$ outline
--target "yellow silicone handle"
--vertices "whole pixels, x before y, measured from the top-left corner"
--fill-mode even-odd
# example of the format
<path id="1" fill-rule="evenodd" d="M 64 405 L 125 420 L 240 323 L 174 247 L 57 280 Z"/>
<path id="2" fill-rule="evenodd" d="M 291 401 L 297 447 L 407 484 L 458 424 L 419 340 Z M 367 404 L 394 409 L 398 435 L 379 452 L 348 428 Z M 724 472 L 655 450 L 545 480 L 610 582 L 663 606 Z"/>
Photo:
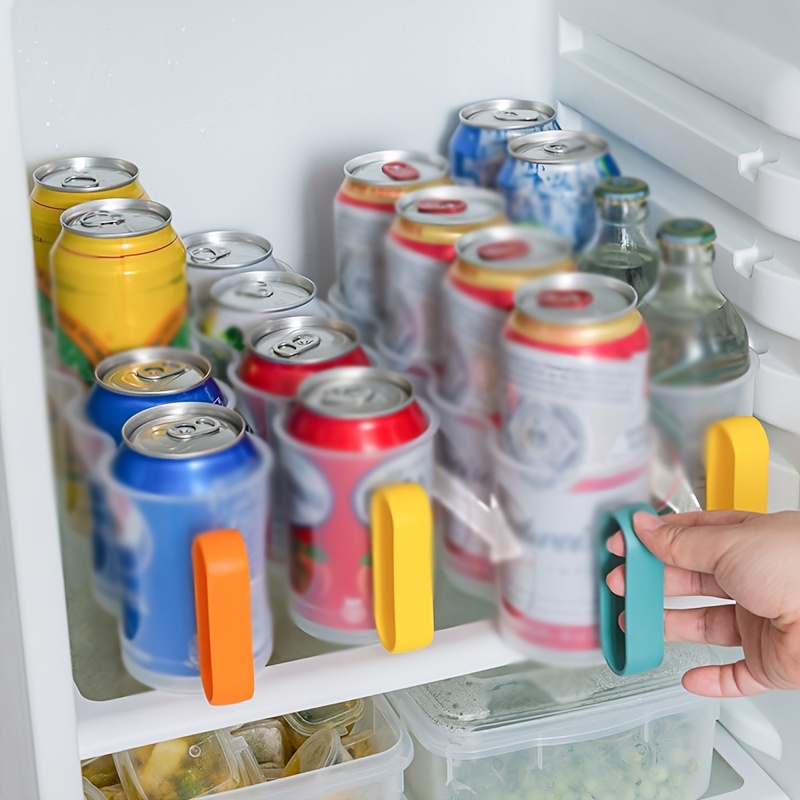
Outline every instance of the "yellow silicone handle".
<path id="1" fill-rule="evenodd" d="M 427 646 L 432 641 L 434 630 L 433 607 L 433 529 L 431 505 L 425 490 L 418 484 L 399 484 L 380 488 L 373 493 L 370 507 L 374 593 L 374 610 L 378 634 L 385 648 L 392 653 L 406 652 Z"/>
<path id="2" fill-rule="evenodd" d="M 708 430 L 705 441 L 706 453 L 707 510 L 731 509 L 763 513 L 767 510 L 768 473 L 769 463 L 769 442 L 763 426 L 753 417 L 732 417 L 713 424 Z"/>

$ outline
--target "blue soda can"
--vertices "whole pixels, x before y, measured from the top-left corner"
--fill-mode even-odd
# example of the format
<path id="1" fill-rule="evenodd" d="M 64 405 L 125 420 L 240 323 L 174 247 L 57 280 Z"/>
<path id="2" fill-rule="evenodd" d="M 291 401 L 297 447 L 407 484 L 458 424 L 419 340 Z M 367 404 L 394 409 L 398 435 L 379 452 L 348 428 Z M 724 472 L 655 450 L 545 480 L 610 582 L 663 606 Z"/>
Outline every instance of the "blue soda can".
<path id="1" fill-rule="evenodd" d="M 122 440 L 122 429 L 126 421 L 135 414 L 148 408 L 169 403 L 194 401 L 226 405 L 226 399 L 220 387 L 211 376 L 211 364 L 205 357 L 187 350 L 165 347 L 148 347 L 128 350 L 111 356 L 100 362 L 95 369 L 95 382 L 86 400 L 86 416 L 93 424 L 113 437 L 118 445 Z"/>
<path id="2" fill-rule="evenodd" d="M 108 492 L 115 523 L 123 596 L 119 631 L 124 665 L 132 676 L 148 686 L 174 691 L 200 691 L 192 549 L 194 539 L 201 533 L 232 528 L 240 532 L 246 546 L 250 584 L 253 660 L 256 671 L 267 663 L 272 650 L 272 627 L 267 598 L 265 563 L 265 534 L 268 516 L 268 489 L 272 458 L 268 447 L 247 431 L 243 417 L 234 410 L 215 405 L 188 402 L 155 407 L 133 416 L 123 427 L 123 441 L 109 465 Z"/>
<path id="3" fill-rule="evenodd" d="M 508 217 L 513 221 L 538 223 L 570 240 L 575 251 L 579 250 L 592 238 L 597 222 L 597 213 L 593 193 L 598 183 L 605 177 L 619 175 L 619 169 L 608 151 L 608 142 L 596 135 L 580 131 L 547 131 L 519 137 L 509 143 L 508 152 L 498 177 L 498 187 L 506 199 Z"/>
<path id="4" fill-rule="evenodd" d="M 553 107 L 541 102 L 513 99 L 495 99 L 470 104 L 459 111 L 459 124 L 450 141 L 451 176 L 454 183 L 495 189 L 497 185 L 497 176 L 506 154 L 509 141 L 516 137 L 539 131 L 559 130 Z"/>

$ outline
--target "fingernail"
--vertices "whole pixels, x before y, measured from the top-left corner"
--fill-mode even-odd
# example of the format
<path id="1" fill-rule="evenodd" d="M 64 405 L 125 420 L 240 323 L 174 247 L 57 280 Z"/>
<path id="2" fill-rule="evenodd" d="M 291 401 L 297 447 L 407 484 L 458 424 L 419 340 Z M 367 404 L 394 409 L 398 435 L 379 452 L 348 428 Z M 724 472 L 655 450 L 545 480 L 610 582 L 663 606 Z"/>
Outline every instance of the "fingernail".
<path id="1" fill-rule="evenodd" d="M 660 518 L 646 512 L 640 511 L 633 514 L 633 524 L 635 532 L 640 532 L 649 533 L 661 527 L 664 523 Z"/>

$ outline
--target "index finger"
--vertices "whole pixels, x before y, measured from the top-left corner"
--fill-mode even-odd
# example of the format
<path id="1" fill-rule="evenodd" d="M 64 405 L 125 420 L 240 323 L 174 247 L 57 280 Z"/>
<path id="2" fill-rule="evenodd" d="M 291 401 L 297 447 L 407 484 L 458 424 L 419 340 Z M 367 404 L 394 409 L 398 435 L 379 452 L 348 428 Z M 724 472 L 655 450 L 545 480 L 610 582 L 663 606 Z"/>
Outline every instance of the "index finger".
<path id="1" fill-rule="evenodd" d="M 695 511 L 665 514 L 659 517 L 662 521 L 689 527 L 707 526 L 734 525 L 740 524 L 761 514 L 753 512 L 730 510 L 704 511 Z"/>

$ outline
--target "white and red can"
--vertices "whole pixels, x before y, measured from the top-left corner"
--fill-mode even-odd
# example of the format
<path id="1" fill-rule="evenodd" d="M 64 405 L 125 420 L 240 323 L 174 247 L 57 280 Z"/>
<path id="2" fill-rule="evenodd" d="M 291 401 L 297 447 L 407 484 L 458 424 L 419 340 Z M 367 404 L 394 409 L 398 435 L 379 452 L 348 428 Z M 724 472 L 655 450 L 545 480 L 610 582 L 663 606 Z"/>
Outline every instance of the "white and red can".
<path id="1" fill-rule="evenodd" d="M 601 662 L 597 615 L 597 550 L 602 514 L 624 505 L 649 499 L 648 372 L 648 334 L 633 289 L 619 280 L 591 274 L 564 273 L 545 277 L 524 285 L 515 294 L 515 306 L 503 329 L 501 341 L 502 367 L 501 444 L 495 456 L 495 479 L 498 498 L 522 546 L 522 556 L 503 565 L 499 581 L 501 630 L 527 655 L 549 663 L 576 665 Z"/>
<path id="2" fill-rule="evenodd" d="M 330 318 L 298 316 L 273 320 L 256 329 L 249 338 L 244 356 L 231 378 L 256 433 L 271 444 L 275 441 L 274 426 L 277 416 L 286 410 L 303 380 L 324 370 L 342 366 L 364 366 L 372 363 L 360 343 L 358 333 L 354 327 L 343 321 Z M 273 472 L 273 506 L 267 542 L 267 553 L 270 561 L 282 563 L 285 559 L 288 518 L 287 500 L 282 471 L 279 464 Z"/>
<path id="3" fill-rule="evenodd" d="M 415 399 L 411 383 L 399 374 L 372 367 L 340 367 L 305 379 L 288 414 L 275 425 L 282 465 L 288 484 L 289 508 L 289 611 L 297 626 L 317 638 L 349 645 L 377 641 L 373 608 L 372 560 L 369 523 L 369 504 L 372 492 L 382 486 L 399 483 L 420 483 L 430 494 L 433 476 L 433 438 L 438 426 L 434 414 Z"/>
<path id="4" fill-rule="evenodd" d="M 334 227 L 337 281 L 343 303 L 355 314 L 372 319 L 379 319 L 383 266 L 383 239 L 393 220 L 395 202 L 404 194 L 426 187 L 449 184 L 447 160 L 439 155 L 407 150 L 386 150 L 363 155 L 349 160 L 344 166 L 345 178 L 334 200 Z"/>
<path id="5" fill-rule="evenodd" d="M 456 258 L 449 268 L 443 285 L 442 304 L 445 356 L 442 360 L 441 392 L 445 399 L 460 407 L 467 407 L 492 415 L 498 411 L 499 371 L 497 353 L 501 328 L 514 304 L 514 293 L 519 286 L 537 277 L 575 269 L 570 243 L 565 239 L 542 228 L 514 225 L 504 225 L 478 230 L 464 235 L 455 243 Z"/>
<path id="6" fill-rule="evenodd" d="M 483 188 L 460 186 L 446 186 L 422 190 L 405 195 L 396 203 L 396 217 L 385 239 L 385 286 L 383 307 L 386 321 L 384 342 L 401 357 L 417 362 L 425 361 L 437 363 L 444 352 L 441 340 L 440 310 L 442 281 L 448 266 L 455 258 L 455 243 L 464 234 L 477 229 L 506 223 L 504 200 L 498 193 Z"/>

